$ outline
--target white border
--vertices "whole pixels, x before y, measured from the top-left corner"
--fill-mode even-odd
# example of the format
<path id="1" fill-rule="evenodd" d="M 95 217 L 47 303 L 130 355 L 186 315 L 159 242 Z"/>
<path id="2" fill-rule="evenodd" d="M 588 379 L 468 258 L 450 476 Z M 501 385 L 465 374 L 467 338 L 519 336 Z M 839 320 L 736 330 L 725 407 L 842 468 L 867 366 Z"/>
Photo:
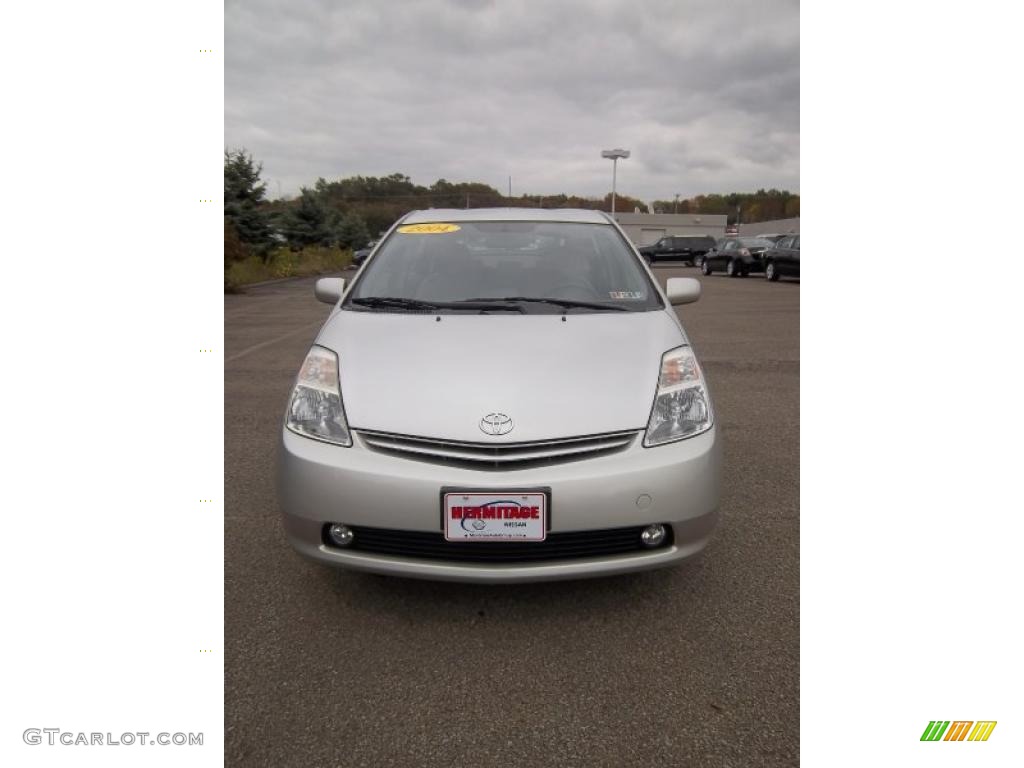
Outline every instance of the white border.
<path id="1" fill-rule="evenodd" d="M 802 12 L 801 636 L 801 759 L 806 766 L 1020 766 L 1024 749 L 1020 618 L 1024 529 L 1019 477 L 1024 426 L 1019 259 L 1004 260 L 1001 243 L 1016 243 L 1021 174 L 1020 6 L 1000 3 L 870 2 L 854 4 L 803 3 Z M 929 720 L 997 720 L 988 742 L 920 742 Z"/>
<path id="2" fill-rule="evenodd" d="M 4 239 L 2 322 L 5 359 L 2 400 L 5 405 L 3 608 L 4 640 L 0 764 L 14 766 L 75 764 L 84 766 L 221 765 L 223 760 L 223 314 L 222 276 L 223 10 L 220 4 L 193 0 L 164 6 L 122 0 L 90 3 L 59 2 L 5 6 L 2 55 L 5 107 L 2 127 Z M 25 728 L 119 735 L 125 732 L 203 732 L 204 746 L 29 746 L 21 738 Z"/>

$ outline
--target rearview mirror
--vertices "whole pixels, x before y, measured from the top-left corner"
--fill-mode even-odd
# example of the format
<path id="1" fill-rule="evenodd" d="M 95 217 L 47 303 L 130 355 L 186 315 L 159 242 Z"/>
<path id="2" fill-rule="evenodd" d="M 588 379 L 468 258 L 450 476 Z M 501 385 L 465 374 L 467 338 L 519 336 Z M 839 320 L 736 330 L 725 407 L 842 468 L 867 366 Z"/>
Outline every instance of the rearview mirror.
<path id="1" fill-rule="evenodd" d="M 345 278 L 321 278 L 316 281 L 314 292 L 317 299 L 322 302 L 330 304 L 336 304 L 341 298 L 344 292 L 345 284 Z"/>
<path id="2" fill-rule="evenodd" d="M 701 284 L 697 279 L 691 278 L 669 278 L 667 282 L 666 293 L 669 300 L 672 305 L 681 305 L 695 302 L 700 298 L 701 292 Z"/>

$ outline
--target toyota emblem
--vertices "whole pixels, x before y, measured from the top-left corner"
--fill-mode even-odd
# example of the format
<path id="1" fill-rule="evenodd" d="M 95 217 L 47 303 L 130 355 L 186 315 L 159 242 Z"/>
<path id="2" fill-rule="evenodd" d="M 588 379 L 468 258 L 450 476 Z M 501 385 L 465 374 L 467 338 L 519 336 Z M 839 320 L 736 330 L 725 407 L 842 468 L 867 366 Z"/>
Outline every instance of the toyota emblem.
<path id="1" fill-rule="evenodd" d="M 513 428 L 513 422 L 511 418 L 505 414 L 501 413 L 489 413 L 480 420 L 479 427 L 486 434 L 494 436 L 499 436 L 509 433 Z"/>

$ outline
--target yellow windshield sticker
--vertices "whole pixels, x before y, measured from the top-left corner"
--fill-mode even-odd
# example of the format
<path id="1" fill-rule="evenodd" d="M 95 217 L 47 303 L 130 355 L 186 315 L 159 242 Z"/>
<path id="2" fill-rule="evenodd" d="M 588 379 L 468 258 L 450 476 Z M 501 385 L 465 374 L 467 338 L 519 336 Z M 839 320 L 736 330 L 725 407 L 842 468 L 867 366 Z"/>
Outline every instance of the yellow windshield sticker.
<path id="1" fill-rule="evenodd" d="M 455 232 L 461 230 L 458 225 L 447 223 L 424 223 L 420 224 L 413 224 L 400 226 L 397 232 L 405 234 L 434 234 Z"/>

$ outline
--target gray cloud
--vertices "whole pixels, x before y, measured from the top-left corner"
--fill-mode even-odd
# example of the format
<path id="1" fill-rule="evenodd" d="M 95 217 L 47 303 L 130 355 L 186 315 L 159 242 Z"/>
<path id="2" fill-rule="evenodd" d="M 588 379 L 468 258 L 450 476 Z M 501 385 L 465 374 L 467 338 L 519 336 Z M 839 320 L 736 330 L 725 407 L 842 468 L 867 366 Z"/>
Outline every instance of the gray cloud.
<path id="1" fill-rule="evenodd" d="M 619 191 L 647 200 L 712 192 L 745 191 L 763 187 L 799 189 L 799 26 L 796 0 L 752 0 L 748 2 L 585 0 L 411 0 L 393 3 L 376 0 L 228 0 L 226 7 L 226 146 L 249 148 L 263 163 L 271 194 L 293 194 L 319 177 L 407 173 L 415 182 L 430 185 L 434 180 L 482 181 L 504 191 L 511 173 L 514 193 L 605 195 L 610 185 L 610 166 L 598 156 L 601 149 L 620 146 L 632 149 L 633 156 L 619 165 Z"/>

